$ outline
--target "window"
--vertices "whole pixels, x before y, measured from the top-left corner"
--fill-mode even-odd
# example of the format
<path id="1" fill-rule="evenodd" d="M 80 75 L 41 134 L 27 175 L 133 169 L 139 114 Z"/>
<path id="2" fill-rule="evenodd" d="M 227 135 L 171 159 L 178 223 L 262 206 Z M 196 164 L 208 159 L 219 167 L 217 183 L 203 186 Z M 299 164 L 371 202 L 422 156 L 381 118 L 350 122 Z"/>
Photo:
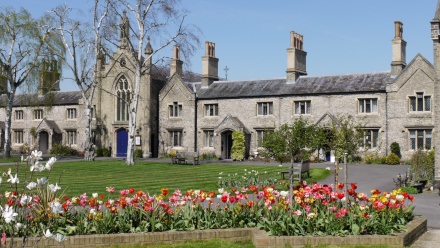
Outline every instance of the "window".
<path id="1" fill-rule="evenodd" d="M 295 114 L 311 114 L 311 101 L 296 101 L 295 104 Z"/>
<path id="2" fill-rule="evenodd" d="M 205 107 L 205 116 L 218 116 L 218 104 L 206 104 Z"/>
<path id="3" fill-rule="evenodd" d="M 43 111 L 41 110 L 35 110 L 34 113 L 34 120 L 39 120 L 43 119 Z"/>
<path id="4" fill-rule="evenodd" d="M 121 77 L 117 85 L 117 106 L 116 111 L 117 121 L 128 121 L 129 119 L 129 110 L 130 96 L 130 92 L 127 79 L 125 77 Z"/>
<path id="5" fill-rule="evenodd" d="M 19 110 L 15 111 L 15 119 L 18 120 L 23 120 L 23 110 Z"/>
<path id="6" fill-rule="evenodd" d="M 66 131 L 66 145 L 76 145 L 77 143 L 77 132 L 75 131 Z"/>
<path id="7" fill-rule="evenodd" d="M 378 112 L 377 103 L 377 99 L 359 99 L 359 113 L 376 113 Z"/>
<path id="8" fill-rule="evenodd" d="M 368 130 L 364 130 L 364 136 L 360 146 L 362 148 L 378 148 L 379 142 L 379 130 L 377 129 L 366 129 Z"/>
<path id="9" fill-rule="evenodd" d="M 410 110 L 411 112 L 418 111 L 431 111 L 431 96 L 424 96 L 424 94 L 422 93 L 418 93 L 417 92 L 416 97 L 409 97 L 410 105 Z"/>
<path id="10" fill-rule="evenodd" d="M 67 109 L 67 119 L 75 119 L 77 118 L 77 114 L 76 109 Z"/>
<path id="11" fill-rule="evenodd" d="M 23 142 L 23 131 L 15 131 L 15 135 L 14 139 L 15 138 L 14 140 L 16 144 L 22 144 Z"/>
<path id="12" fill-rule="evenodd" d="M 269 132 L 273 132 L 274 131 L 270 129 L 268 130 L 256 130 L 256 144 L 257 148 L 259 147 L 263 147 L 263 142 L 266 136 Z"/>
<path id="13" fill-rule="evenodd" d="M 178 146 L 182 146 L 182 131 L 169 131 L 169 146 L 173 146 L 171 147 Z"/>
<path id="14" fill-rule="evenodd" d="M 181 117 L 182 115 L 182 105 L 180 105 L 176 102 L 174 102 L 173 105 L 170 105 L 169 108 L 170 113 L 170 117 Z"/>
<path id="15" fill-rule="evenodd" d="M 410 130 L 409 133 L 409 142 L 410 150 L 431 150 L 432 148 L 432 130 L 428 129 L 425 130 L 422 129 L 418 130 Z"/>
<path id="16" fill-rule="evenodd" d="M 271 102 L 266 102 L 262 103 L 258 103 L 258 115 L 273 115 L 273 103 Z"/>
<path id="17" fill-rule="evenodd" d="M 205 132 L 204 130 L 205 138 L 205 147 L 214 147 L 214 131 L 210 130 L 206 130 Z"/>

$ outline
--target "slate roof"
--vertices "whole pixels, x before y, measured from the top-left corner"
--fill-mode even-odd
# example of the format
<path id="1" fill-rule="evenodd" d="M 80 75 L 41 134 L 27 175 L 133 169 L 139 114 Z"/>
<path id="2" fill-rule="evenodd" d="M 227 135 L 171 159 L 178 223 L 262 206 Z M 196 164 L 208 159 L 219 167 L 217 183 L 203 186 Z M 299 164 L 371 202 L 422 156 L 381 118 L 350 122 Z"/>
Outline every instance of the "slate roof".
<path id="1" fill-rule="evenodd" d="M 375 72 L 377 73 L 348 74 L 321 76 L 305 76 L 301 77 L 295 82 L 286 82 L 286 78 L 256 80 L 236 81 L 218 81 L 213 83 L 208 87 L 196 87 L 199 99 L 231 98 L 252 97 L 264 97 L 288 95 L 302 95 L 325 94 L 345 93 L 368 92 L 385 92 L 387 84 L 395 81 L 390 72 Z"/>
<path id="2" fill-rule="evenodd" d="M 14 107 L 36 106 L 40 106 L 45 104 L 45 102 L 50 102 L 54 105 L 77 105 L 82 96 L 80 91 L 60 91 L 56 92 L 52 92 L 54 97 L 53 102 L 48 97 L 52 97 L 52 94 L 48 94 L 44 96 L 39 96 L 35 93 L 31 94 L 17 94 L 14 98 L 13 108 Z M 6 106 L 7 102 L 6 95 L 1 95 L 0 100 L 1 106 Z"/>

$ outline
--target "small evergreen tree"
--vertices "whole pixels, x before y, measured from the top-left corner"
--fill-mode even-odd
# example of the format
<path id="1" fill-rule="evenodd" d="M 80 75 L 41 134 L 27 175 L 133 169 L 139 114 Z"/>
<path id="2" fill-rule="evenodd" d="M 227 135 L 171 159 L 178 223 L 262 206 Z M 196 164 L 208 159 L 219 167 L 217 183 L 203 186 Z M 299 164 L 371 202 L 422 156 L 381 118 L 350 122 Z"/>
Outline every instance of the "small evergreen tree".
<path id="1" fill-rule="evenodd" d="M 239 131 L 235 131 L 232 133 L 233 145 L 231 148 L 231 158 L 234 160 L 242 161 L 244 159 L 245 153 L 245 134 Z"/>
<path id="2" fill-rule="evenodd" d="M 397 154 L 396 155 L 400 158 L 401 158 L 401 154 L 400 147 L 399 143 L 395 142 L 393 142 L 390 147 L 391 153 Z"/>

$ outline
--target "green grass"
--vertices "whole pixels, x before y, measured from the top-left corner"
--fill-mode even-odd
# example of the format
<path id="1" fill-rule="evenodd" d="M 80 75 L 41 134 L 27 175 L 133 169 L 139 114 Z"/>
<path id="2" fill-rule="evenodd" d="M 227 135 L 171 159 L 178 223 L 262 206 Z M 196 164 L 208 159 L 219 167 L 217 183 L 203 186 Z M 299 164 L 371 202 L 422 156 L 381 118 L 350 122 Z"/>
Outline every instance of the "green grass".
<path id="1" fill-rule="evenodd" d="M 177 244 L 162 244 L 152 245 L 122 246 L 113 246 L 110 248 L 254 248 L 252 241 L 240 242 L 230 242 L 219 240 L 215 240 L 211 241 L 205 241 L 207 242 L 199 241 L 193 241 Z M 320 246 L 313 246 L 316 248 L 391 248 L 391 246 L 378 245 L 366 246 L 360 246 L 362 245 L 354 246 L 332 246 L 322 245 Z M 308 248 L 312 246 L 304 246 Z"/>
<path id="2" fill-rule="evenodd" d="M 244 169 L 251 170 L 258 170 L 261 174 L 265 171 L 270 174 L 279 179 L 280 177 L 279 172 L 287 167 L 267 166 L 229 165 L 203 164 L 199 166 L 185 166 L 166 163 L 144 162 L 138 162 L 133 166 L 126 166 L 123 161 L 95 161 L 91 162 L 83 161 L 76 161 L 74 162 L 63 162 L 55 163 L 54 167 L 49 177 L 50 183 L 54 184 L 60 179 L 62 189 L 67 189 L 67 196 L 77 196 L 85 192 L 89 194 L 96 193 L 107 195 L 106 187 L 115 187 L 117 194 L 121 190 L 131 188 L 138 190 L 147 191 L 151 193 L 159 193 L 162 188 L 168 188 L 171 193 L 177 189 L 184 191 L 192 189 L 202 189 L 209 192 L 217 190 L 218 176 L 221 171 L 225 174 L 232 173 L 241 173 Z M 324 169 L 311 168 L 311 178 L 306 180 L 310 183 L 326 178 L 331 172 Z M 24 172 L 27 172 L 28 182 L 29 180 L 29 168 L 26 168 L 26 164 L 21 164 L 19 172 L 20 183 L 24 182 Z M 0 173 L 6 172 L 11 167 L 15 176 L 15 166 L 11 165 L 0 165 Z M 38 175 L 38 179 L 43 176 L 48 176 L 48 172 L 44 171 Z M 7 180 L 3 178 L 4 183 Z M 36 181 L 35 177 L 32 181 Z"/>

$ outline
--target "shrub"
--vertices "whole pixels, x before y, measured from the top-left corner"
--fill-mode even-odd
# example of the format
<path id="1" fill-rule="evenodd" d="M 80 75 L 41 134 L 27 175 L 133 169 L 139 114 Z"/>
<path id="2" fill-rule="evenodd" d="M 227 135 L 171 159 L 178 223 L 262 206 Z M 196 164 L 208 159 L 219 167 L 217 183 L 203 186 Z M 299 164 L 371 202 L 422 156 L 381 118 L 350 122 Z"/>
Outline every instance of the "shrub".
<path id="1" fill-rule="evenodd" d="M 400 147 L 399 143 L 395 142 L 393 142 L 390 147 L 391 153 L 392 153 L 396 154 L 400 159 L 401 157 Z"/>
<path id="2" fill-rule="evenodd" d="M 105 157 L 109 157 L 110 155 L 110 153 L 108 149 L 107 148 L 103 148 L 103 156 Z"/>
<path id="3" fill-rule="evenodd" d="M 78 155 L 78 151 L 68 146 L 64 146 L 59 144 L 55 144 L 50 151 L 50 154 L 61 156 L 76 156 Z"/>
<path id="4" fill-rule="evenodd" d="M 103 155 L 103 148 L 98 148 L 97 151 L 96 156 L 98 157 L 102 157 Z"/>
<path id="5" fill-rule="evenodd" d="M 143 156 L 143 151 L 140 149 L 136 149 L 134 153 L 134 157 L 137 158 L 142 158 Z"/>
<path id="6" fill-rule="evenodd" d="M 376 155 L 372 154 L 371 155 L 367 155 L 365 158 L 366 165 L 367 164 L 378 164 L 380 161 L 378 157 Z"/>
<path id="7" fill-rule="evenodd" d="M 383 156 L 380 160 L 380 164 L 387 164 L 387 163 L 386 160 L 387 162 L 387 157 L 385 156 Z"/>
<path id="8" fill-rule="evenodd" d="M 416 188 L 412 187 L 401 187 L 402 192 L 405 192 L 409 194 L 418 194 L 418 192 Z"/>
<path id="9" fill-rule="evenodd" d="M 208 153 L 203 152 L 201 156 L 201 159 L 204 160 L 218 160 L 218 159 L 215 154 L 214 152 Z"/>
<path id="10" fill-rule="evenodd" d="M 391 154 L 390 153 L 386 159 L 386 164 L 393 165 L 400 164 L 400 159 L 396 154 L 392 153 Z"/>
<path id="11" fill-rule="evenodd" d="M 242 161 L 244 158 L 245 152 L 245 148 L 244 144 L 245 142 L 245 138 L 244 133 L 243 133 L 239 131 L 235 131 L 232 133 L 233 145 L 231 148 L 231 157 L 233 160 Z"/>
<path id="12" fill-rule="evenodd" d="M 422 180 L 430 179 L 434 177 L 434 150 L 433 150 L 429 152 L 419 151 L 416 152 L 412 155 L 411 160 L 410 175 L 412 175 L 414 180 L 419 180 L 424 179 Z"/>

